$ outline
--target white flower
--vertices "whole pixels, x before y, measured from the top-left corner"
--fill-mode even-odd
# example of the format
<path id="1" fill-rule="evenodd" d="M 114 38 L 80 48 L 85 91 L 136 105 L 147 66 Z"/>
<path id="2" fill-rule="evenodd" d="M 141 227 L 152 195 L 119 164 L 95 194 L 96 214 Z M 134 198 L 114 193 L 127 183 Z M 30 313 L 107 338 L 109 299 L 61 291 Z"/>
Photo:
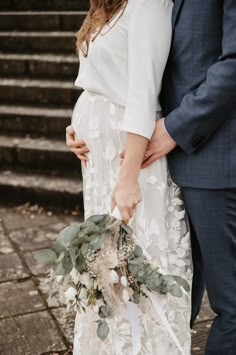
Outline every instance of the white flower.
<path id="1" fill-rule="evenodd" d="M 60 275 L 59 275 L 57 276 L 56 277 L 56 281 L 59 283 L 63 280 L 64 276 Z"/>
<path id="2" fill-rule="evenodd" d="M 77 294 L 77 290 L 73 287 L 69 287 L 64 294 L 65 294 L 66 302 L 67 303 L 71 302 L 69 301 L 74 301 Z"/>
<path id="3" fill-rule="evenodd" d="M 122 292 L 122 298 L 125 303 L 128 303 L 130 299 L 130 297 L 129 293 L 127 289 L 124 289 Z"/>
<path id="4" fill-rule="evenodd" d="M 114 284 L 119 282 L 119 277 L 115 270 L 110 270 L 108 277 L 109 281 L 110 284 Z"/>
<path id="5" fill-rule="evenodd" d="M 79 281 L 80 277 L 80 274 L 78 272 L 74 267 L 70 273 L 70 275 L 75 285 L 77 285 Z"/>
<path id="6" fill-rule="evenodd" d="M 121 276 L 120 280 L 121 284 L 123 287 L 127 287 L 128 285 L 128 281 L 126 276 Z"/>
<path id="7" fill-rule="evenodd" d="M 89 273 L 84 273 L 80 275 L 80 282 L 84 285 L 85 285 L 87 289 L 88 289 L 92 287 L 92 281 L 90 276 Z"/>
<path id="8" fill-rule="evenodd" d="M 159 267 L 159 263 L 157 259 L 155 258 L 154 258 L 150 261 L 150 265 L 153 270 Z"/>

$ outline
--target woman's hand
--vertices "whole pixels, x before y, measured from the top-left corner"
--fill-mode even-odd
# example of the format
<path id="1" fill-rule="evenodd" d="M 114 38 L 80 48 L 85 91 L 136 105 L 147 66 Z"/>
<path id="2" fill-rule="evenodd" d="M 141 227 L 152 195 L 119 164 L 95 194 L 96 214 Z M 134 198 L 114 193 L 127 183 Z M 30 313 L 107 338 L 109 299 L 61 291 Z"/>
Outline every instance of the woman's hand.
<path id="1" fill-rule="evenodd" d="M 128 224 L 130 219 L 133 215 L 136 207 L 141 200 L 141 195 L 139 186 L 137 180 L 131 180 L 128 178 L 119 178 L 119 179 L 113 191 L 112 198 L 112 212 L 116 206 L 117 206 L 121 215 L 122 219 L 124 223 Z"/>
<path id="2" fill-rule="evenodd" d="M 70 150 L 72 152 L 81 160 L 84 166 L 86 166 L 88 159 L 86 155 L 89 151 L 84 141 L 80 140 L 77 141 L 75 137 L 75 132 L 72 126 L 71 125 L 66 128 L 66 143 Z"/>

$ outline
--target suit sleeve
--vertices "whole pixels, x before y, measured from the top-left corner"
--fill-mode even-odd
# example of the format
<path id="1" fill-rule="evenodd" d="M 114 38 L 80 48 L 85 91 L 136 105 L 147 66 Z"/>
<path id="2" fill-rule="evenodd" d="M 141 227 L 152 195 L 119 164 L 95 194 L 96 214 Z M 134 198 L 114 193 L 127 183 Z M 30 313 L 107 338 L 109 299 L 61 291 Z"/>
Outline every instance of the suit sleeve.
<path id="1" fill-rule="evenodd" d="M 150 139 L 153 133 L 155 126 L 158 96 L 160 92 L 162 79 L 169 53 L 172 33 L 171 19 L 172 9 L 172 2 L 168 0 L 134 0 L 139 2 L 135 7 L 130 20 L 128 32 L 128 69 L 129 73 L 128 82 L 128 92 L 125 112 L 122 126 L 122 130 L 143 136 Z"/>
<path id="2" fill-rule="evenodd" d="M 170 135 L 185 152 L 191 154 L 204 144 L 225 121 L 230 118 L 232 113 L 236 111 L 236 0 L 223 0 L 223 26 L 222 53 L 217 62 L 210 67 L 207 73 L 206 80 L 194 91 L 185 95 L 179 107 L 166 116 L 165 121 L 165 127 Z"/>

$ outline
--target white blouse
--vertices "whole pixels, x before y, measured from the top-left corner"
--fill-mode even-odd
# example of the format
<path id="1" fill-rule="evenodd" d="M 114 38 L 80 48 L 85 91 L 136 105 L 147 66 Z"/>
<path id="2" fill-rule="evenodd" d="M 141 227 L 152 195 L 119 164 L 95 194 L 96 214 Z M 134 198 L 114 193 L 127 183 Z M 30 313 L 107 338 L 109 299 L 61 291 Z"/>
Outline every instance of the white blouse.
<path id="1" fill-rule="evenodd" d="M 158 98 L 160 93 L 163 74 L 166 64 L 170 48 L 172 29 L 171 23 L 172 9 L 173 5 L 171 0 L 129 0 L 124 12 L 119 19 L 120 13 L 112 20 L 110 24 L 106 25 L 99 36 L 90 44 L 88 56 L 84 57 L 80 52 L 80 67 L 78 76 L 74 84 L 86 90 L 103 95 L 109 99 L 114 103 L 125 107 L 125 112 L 122 126 L 122 130 L 140 135 L 150 139 L 154 130 L 157 114 L 161 109 Z M 111 26 L 115 23 L 114 27 Z"/>

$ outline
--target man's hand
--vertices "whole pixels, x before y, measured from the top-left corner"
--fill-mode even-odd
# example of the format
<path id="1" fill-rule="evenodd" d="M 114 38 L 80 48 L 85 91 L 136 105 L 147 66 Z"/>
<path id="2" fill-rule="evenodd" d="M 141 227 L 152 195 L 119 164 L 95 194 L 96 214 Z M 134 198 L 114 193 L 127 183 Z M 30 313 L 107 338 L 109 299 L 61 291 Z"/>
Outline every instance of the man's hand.
<path id="1" fill-rule="evenodd" d="M 154 132 L 150 141 L 147 148 L 145 155 L 145 159 L 142 165 L 142 169 L 146 168 L 147 167 L 153 163 L 153 162 L 162 157 L 165 156 L 175 148 L 177 144 L 176 143 L 171 137 L 166 130 L 164 124 L 164 118 L 157 120 Z"/>
<path id="2" fill-rule="evenodd" d="M 66 143 L 70 150 L 71 151 L 76 154 L 77 157 L 81 160 L 83 165 L 86 166 L 87 164 L 88 159 L 86 155 L 89 151 L 84 141 L 80 140 L 77 141 L 75 138 L 75 132 L 72 126 L 68 126 L 66 129 Z"/>

